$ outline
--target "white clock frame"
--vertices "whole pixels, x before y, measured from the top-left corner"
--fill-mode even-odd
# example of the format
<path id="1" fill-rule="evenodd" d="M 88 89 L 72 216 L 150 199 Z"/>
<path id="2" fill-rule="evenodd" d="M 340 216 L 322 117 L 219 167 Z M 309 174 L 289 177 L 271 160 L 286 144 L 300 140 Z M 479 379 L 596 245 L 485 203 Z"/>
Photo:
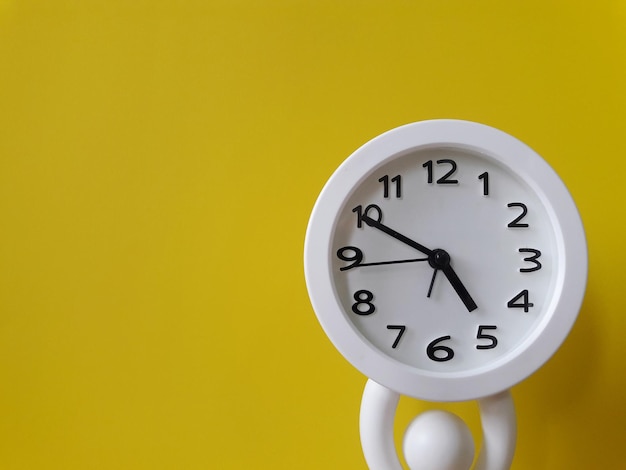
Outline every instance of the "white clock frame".
<path id="1" fill-rule="evenodd" d="M 559 177 L 540 155 L 519 140 L 497 129 L 473 122 L 453 120 L 433 120 L 409 124 L 384 133 L 362 146 L 346 159 L 326 183 L 315 205 L 308 225 L 305 243 L 305 275 L 310 298 L 321 325 L 333 344 L 352 365 L 368 377 L 398 393 L 421 399 L 437 401 L 463 401 L 494 395 L 509 388 L 535 372 L 555 353 L 567 336 L 577 317 L 584 296 L 587 273 L 587 251 L 584 230 L 578 211 L 567 189 Z M 551 300 L 543 319 L 524 341 L 497 361 L 475 370 L 440 373 L 418 369 L 397 361 L 376 348 L 357 331 L 354 325 L 347 320 L 333 284 L 332 267 L 332 239 L 340 211 L 352 191 L 373 169 L 410 152 L 435 147 L 443 147 L 478 153 L 497 162 L 519 177 L 534 191 L 547 212 L 556 237 L 556 280 Z"/>

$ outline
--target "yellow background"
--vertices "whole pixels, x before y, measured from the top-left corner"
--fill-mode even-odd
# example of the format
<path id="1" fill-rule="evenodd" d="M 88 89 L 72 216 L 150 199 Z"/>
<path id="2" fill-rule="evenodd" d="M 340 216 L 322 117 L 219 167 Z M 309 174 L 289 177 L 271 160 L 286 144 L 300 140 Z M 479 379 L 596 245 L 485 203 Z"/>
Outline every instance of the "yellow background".
<path id="1" fill-rule="evenodd" d="M 565 180 L 579 206 L 587 232 L 590 255 L 589 285 L 580 318 L 565 345 L 543 369 L 513 390 L 519 417 L 519 441 L 513 469 L 624 469 L 625 403 L 624 210 L 626 95 L 626 5 L 620 1 L 577 2 L 355 1 L 45 1 L 0 1 L 0 469 L 365 469 L 358 438 L 358 407 L 365 379 L 335 351 L 317 323 L 305 290 L 302 262 L 304 233 L 310 211 L 323 184 L 340 162 L 361 144 L 388 129 L 417 120 L 446 117 L 474 120 L 508 131 L 541 153 Z M 398 434 L 411 417 L 429 405 L 403 399 L 398 416 Z M 453 406 L 477 432 L 477 411 L 472 403 Z"/>

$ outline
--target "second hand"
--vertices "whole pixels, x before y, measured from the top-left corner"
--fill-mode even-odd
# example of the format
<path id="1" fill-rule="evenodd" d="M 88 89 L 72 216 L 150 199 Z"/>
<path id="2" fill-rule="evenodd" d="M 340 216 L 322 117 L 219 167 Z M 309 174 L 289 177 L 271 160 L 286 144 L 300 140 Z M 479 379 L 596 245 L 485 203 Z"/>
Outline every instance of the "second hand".
<path id="1" fill-rule="evenodd" d="M 383 265 L 398 264 L 415 262 L 419 262 L 428 261 L 428 258 L 419 258 L 417 259 L 396 260 L 390 261 L 386 261 L 366 263 L 361 263 L 353 265 L 340 268 L 340 271 L 344 271 L 350 269 L 367 266 L 376 266 Z"/>

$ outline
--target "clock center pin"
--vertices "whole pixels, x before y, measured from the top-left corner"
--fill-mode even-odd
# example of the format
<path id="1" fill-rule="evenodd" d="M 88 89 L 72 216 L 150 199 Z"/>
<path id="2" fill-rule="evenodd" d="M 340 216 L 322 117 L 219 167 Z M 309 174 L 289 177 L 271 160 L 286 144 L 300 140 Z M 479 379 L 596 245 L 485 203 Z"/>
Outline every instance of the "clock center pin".
<path id="1" fill-rule="evenodd" d="M 443 269 L 450 265 L 450 256 L 445 250 L 441 249 L 435 249 L 429 257 L 428 260 L 430 266 L 435 269 Z"/>

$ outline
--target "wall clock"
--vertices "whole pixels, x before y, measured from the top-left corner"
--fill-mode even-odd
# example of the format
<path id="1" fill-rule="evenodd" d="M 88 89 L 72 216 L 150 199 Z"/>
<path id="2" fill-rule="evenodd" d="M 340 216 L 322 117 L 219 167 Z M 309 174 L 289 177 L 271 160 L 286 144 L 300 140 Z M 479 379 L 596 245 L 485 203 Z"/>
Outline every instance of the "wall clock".
<path id="1" fill-rule="evenodd" d="M 541 156 L 519 140 L 497 129 L 477 123 L 454 120 L 434 120 L 409 124 L 382 134 L 358 149 L 335 171 L 321 191 L 310 218 L 305 241 L 305 275 L 310 299 L 321 325 L 333 344 L 353 366 L 377 383 L 399 394 L 432 401 L 459 401 L 483 398 L 505 391 L 537 370 L 561 345 L 576 319 L 586 289 L 587 253 L 583 227 L 576 206 L 562 181 Z"/>

